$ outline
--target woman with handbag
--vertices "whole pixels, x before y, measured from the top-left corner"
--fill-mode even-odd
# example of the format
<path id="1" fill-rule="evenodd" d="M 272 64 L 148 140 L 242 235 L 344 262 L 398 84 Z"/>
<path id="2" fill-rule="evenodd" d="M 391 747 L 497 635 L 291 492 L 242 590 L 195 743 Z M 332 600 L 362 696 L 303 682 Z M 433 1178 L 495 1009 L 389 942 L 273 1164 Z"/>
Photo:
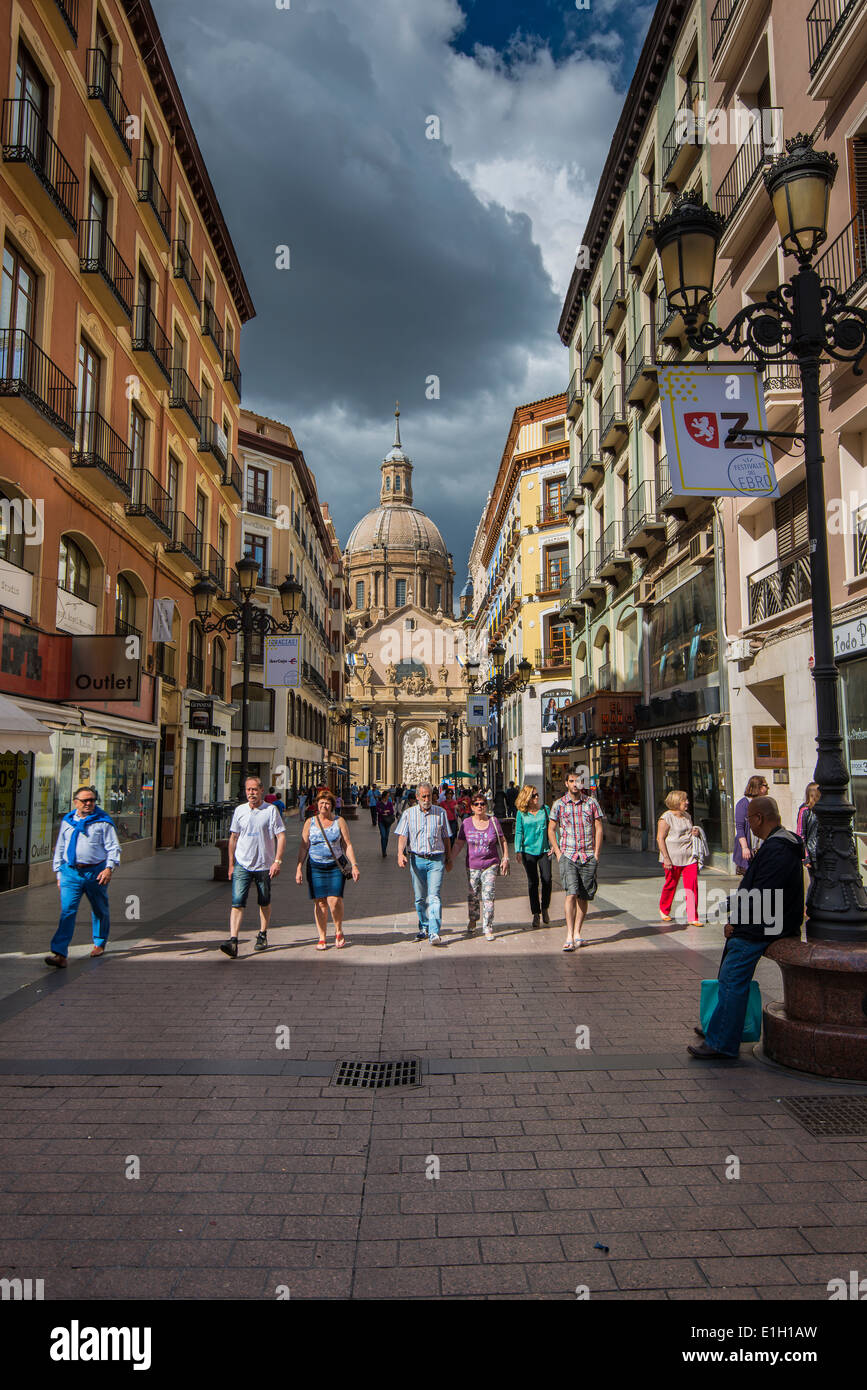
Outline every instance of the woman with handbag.
<path id="1" fill-rule="evenodd" d="M 549 845 L 547 831 L 549 816 L 549 808 L 541 803 L 538 789 L 526 783 L 521 789 L 516 799 L 516 820 L 514 844 L 515 853 L 521 857 L 527 877 L 533 928 L 549 924 L 549 908 L 552 890 L 551 858 L 553 851 Z"/>
<path id="2" fill-rule="evenodd" d="M 384 792 L 377 800 L 377 817 L 381 840 L 382 858 L 387 857 L 387 847 L 389 832 L 395 820 L 395 807 L 388 792 Z"/>
<path id="3" fill-rule="evenodd" d="M 509 861 L 508 848 L 500 825 L 496 817 L 489 815 L 486 798 L 482 792 L 472 797 L 472 814 L 462 822 L 452 852 L 455 856 L 465 843 L 467 849 L 468 913 L 467 935 L 472 936 L 480 917 L 485 937 L 488 941 L 493 940 L 493 919 L 497 872 L 505 876 L 509 873 Z"/>
<path id="4" fill-rule="evenodd" d="M 671 909 L 678 885 L 682 876 L 686 897 L 688 925 L 699 926 L 697 898 L 699 865 L 695 852 L 695 840 L 702 835 L 700 828 L 695 826 L 688 812 L 689 796 L 684 790 L 672 790 L 666 797 L 665 802 L 667 809 L 658 821 L 657 842 L 661 862 L 665 870 L 664 882 L 659 902 L 659 915 L 663 922 L 671 922 Z"/>
<path id="5" fill-rule="evenodd" d="M 329 909 L 335 928 L 335 946 L 341 949 L 345 944 L 343 929 L 343 896 L 346 878 L 358 882 L 359 872 L 354 851 L 345 821 L 336 815 L 336 798 L 330 790 L 322 789 L 317 793 L 316 812 L 304 823 L 296 873 L 296 884 L 302 884 L 305 859 L 309 896 L 314 902 L 314 912 L 318 935 L 317 950 L 327 950 L 326 936 Z"/>

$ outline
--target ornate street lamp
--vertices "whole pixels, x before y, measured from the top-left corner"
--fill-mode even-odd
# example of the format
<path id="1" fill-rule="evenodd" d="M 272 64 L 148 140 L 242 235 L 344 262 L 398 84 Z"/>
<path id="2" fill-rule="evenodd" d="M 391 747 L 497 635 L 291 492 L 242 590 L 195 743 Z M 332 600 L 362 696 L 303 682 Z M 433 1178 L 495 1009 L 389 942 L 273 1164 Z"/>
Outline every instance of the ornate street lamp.
<path id="1" fill-rule="evenodd" d="M 283 616 L 283 621 L 273 618 L 269 611 L 252 603 L 259 569 L 258 562 L 244 556 L 235 565 L 241 599 L 233 603 L 233 610 L 209 622 L 214 600 L 218 593 L 217 587 L 202 574 L 192 588 L 196 614 L 204 632 L 223 632 L 233 635 L 242 634 L 242 684 L 239 800 L 244 801 L 244 780 L 248 771 L 249 753 L 249 711 L 250 639 L 254 633 L 261 636 L 291 633 L 297 616 L 302 588 L 296 580 L 288 576 L 278 588 Z"/>
<path id="2" fill-rule="evenodd" d="M 489 680 L 482 685 L 481 690 L 490 696 L 496 709 L 497 721 L 497 755 L 494 792 L 494 812 L 502 820 L 507 814 L 504 792 L 503 744 L 502 738 L 503 702 L 504 694 L 520 692 L 528 685 L 533 669 L 532 664 L 525 658 L 519 662 L 513 675 L 506 679 L 504 674 L 506 649 L 501 643 L 494 643 L 487 649 L 493 674 Z M 480 663 L 475 661 L 467 663 L 470 691 L 475 689 Z"/>
<path id="3" fill-rule="evenodd" d="M 742 308 L 725 328 L 709 323 L 716 255 L 724 222 L 693 194 L 684 194 L 653 230 L 669 303 L 683 312 L 689 344 L 699 354 L 726 343 L 734 351 L 745 348 L 762 364 L 794 355 L 800 367 L 804 431 L 792 433 L 752 430 L 729 431 L 728 444 L 742 438 L 797 439 L 804 443 L 809 537 L 818 757 L 814 777 L 822 792 L 814 809 L 819 827 L 815 869 L 807 897 L 807 942 L 858 943 L 865 949 L 864 961 L 857 965 L 853 956 L 831 968 L 858 974 L 867 966 L 867 896 L 860 877 L 839 718 L 838 671 L 834 660 L 819 396 L 820 365 L 824 355 L 852 365 L 855 375 L 862 375 L 861 362 L 867 350 L 867 311 L 853 307 L 831 284 L 823 283 L 810 261 L 826 239 L 829 197 L 838 166 L 834 154 L 813 149 L 812 136 L 800 134 L 786 141 L 786 150 L 762 174 L 774 211 L 784 254 L 796 256 L 798 267 L 791 280 L 767 292 L 765 299 Z M 867 1038 L 863 1038 L 865 1072 L 867 1077 Z M 815 971 L 818 959 L 800 961 Z"/>

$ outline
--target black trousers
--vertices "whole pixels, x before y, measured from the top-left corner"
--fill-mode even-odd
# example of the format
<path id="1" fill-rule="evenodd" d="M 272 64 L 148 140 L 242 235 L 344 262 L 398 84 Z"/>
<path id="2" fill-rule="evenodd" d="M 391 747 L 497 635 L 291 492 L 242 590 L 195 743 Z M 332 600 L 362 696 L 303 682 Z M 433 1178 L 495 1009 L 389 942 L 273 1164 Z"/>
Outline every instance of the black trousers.
<path id="1" fill-rule="evenodd" d="M 527 875 L 531 910 L 534 916 L 548 909 L 551 899 L 552 883 L 551 860 L 547 852 L 537 855 L 521 852 L 521 858 Z M 539 884 L 540 878 L 542 887 L 540 904 Z"/>

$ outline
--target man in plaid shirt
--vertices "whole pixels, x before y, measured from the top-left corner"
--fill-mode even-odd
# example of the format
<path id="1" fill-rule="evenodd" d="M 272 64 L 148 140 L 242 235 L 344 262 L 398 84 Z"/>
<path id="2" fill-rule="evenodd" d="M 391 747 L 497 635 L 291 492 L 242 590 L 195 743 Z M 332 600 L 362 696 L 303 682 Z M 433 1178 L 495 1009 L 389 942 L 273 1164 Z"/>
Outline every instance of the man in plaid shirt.
<path id="1" fill-rule="evenodd" d="M 583 791 L 578 773 L 570 772 L 566 778 L 566 795 L 555 802 L 551 809 L 548 827 L 549 842 L 558 861 L 561 884 L 565 892 L 566 940 L 563 951 L 571 951 L 583 945 L 581 930 L 586 913 L 588 901 L 594 897 L 597 889 L 597 866 L 603 838 L 603 813 L 596 798 Z"/>

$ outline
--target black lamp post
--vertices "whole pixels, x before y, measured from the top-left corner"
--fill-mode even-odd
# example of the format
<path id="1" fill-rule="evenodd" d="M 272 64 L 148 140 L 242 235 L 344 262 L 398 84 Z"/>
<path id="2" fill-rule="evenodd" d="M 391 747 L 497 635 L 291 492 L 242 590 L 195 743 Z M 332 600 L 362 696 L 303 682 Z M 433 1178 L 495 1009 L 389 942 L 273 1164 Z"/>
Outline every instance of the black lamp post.
<path id="1" fill-rule="evenodd" d="M 838 166 L 834 154 L 814 150 L 811 136 L 800 134 L 786 141 L 786 152 L 770 164 L 763 176 L 779 229 L 783 252 L 795 256 L 799 266 L 791 280 L 768 292 L 764 300 L 741 309 L 725 329 L 708 322 L 722 219 L 691 193 L 678 199 L 671 213 L 656 224 L 654 234 L 669 303 L 683 314 L 691 347 L 701 354 L 723 343 L 735 350 L 746 348 L 763 364 L 793 355 L 799 363 L 802 387 L 804 431 L 797 433 L 731 430 L 726 443 L 742 438 L 799 439 L 804 443 L 810 555 L 818 759 L 814 776 L 822 794 L 814 809 L 818 823 L 816 867 L 807 897 L 807 940 L 867 943 L 867 894 L 860 879 L 839 716 L 838 671 L 834 661 L 819 397 L 819 368 L 824 354 L 851 365 L 858 376 L 867 347 L 867 312 L 851 306 L 831 284 L 823 283 L 810 261 L 826 238 L 829 197 Z"/>
<path id="2" fill-rule="evenodd" d="M 353 698 L 347 694 L 343 697 L 342 708 L 333 701 L 330 715 L 331 721 L 336 725 L 345 725 L 347 786 L 348 786 L 351 772 L 351 761 L 350 732 L 352 727 L 365 724 L 370 713 L 368 707 L 363 707 L 360 712 L 361 718 L 354 717 L 352 712 L 354 704 Z"/>
<path id="3" fill-rule="evenodd" d="M 500 820 L 507 816 L 504 791 L 503 745 L 502 735 L 504 694 L 523 690 L 529 682 L 532 672 L 532 664 L 525 658 L 518 663 L 515 673 L 507 680 L 504 675 L 505 649 L 502 644 L 496 643 L 488 647 L 488 653 L 493 669 L 493 675 L 480 689 L 493 699 L 497 715 L 497 756 L 494 786 L 494 812 Z M 474 690 L 479 666 L 479 662 L 467 662 L 470 689 Z"/>
<path id="4" fill-rule="evenodd" d="M 245 556 L 235 565 L 241 598 L 235 603 L 232 611 L 212 621 L 208 621 L 218 589 L 210 580 L 202 575 L 192 589 L 197 617 L 204 632 L 225 632 L 232 635 L 242 634 L 242 682 L 240 778 L 239 783 L 239 800 L 244 801 L 244 782 L 248 769 L 249 741 L 249 712 L 250 638 L 255 633 L 262 636 L 291 633 L 298 610 L 302 589 L 297 580 L 287 576 L 278 588 L 283 615 L 282 621 L 273 617 L 269 611 L 251 602 L 258 576 L 259 567 L 256 561 Z"/>

